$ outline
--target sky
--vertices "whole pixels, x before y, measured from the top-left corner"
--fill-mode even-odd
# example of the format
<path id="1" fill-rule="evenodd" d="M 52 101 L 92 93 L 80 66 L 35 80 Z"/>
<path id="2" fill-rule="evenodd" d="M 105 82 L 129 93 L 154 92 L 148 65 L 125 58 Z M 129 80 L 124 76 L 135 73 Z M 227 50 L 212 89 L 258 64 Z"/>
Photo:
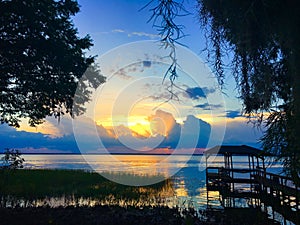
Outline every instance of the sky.
<path id="1" fill-rule="evenodd" d="M 122 152 L 139 153 L 143 152 L 152 153 L 172 153 L 200 152 L 205 148 L 223 144 L 239 145 L 244 144 L 259 147 L 258 140 L 262 133 L 247 122 L 246 118 L 241 115 L 242 105 L 238 98 L 234 80 L 227 70 L 228 75 L 225 81 L 225 87 L 221 90 L 214 75 L 206 58 L 207 54 L 204 50 L 206 45 L 205 35 L 198 22 L 196 1 L 186 0 L 184 4 L 190 15 L 177 19 L 178 23 L 184 25 L 183 32 L 187 35 L 179 41 L 183 46 L 176 46 L 178 69 L 178 77 L 171 93 L 175 94 L 171 100 L 170 83 L 164 76 L 170 65 L 169 50 L 161 48 L 158 33 L 151 21 L 147 22 L 151 16 L 151 9 L 156 4 L 151 4 L 142 10 L 149 0 L 133 0 L 129 1 L 119 0 L 102 1 L 96 0 L 78 0 L 82 10 L 72 18 L 80 36 L 91 35 L 94 45 L 86 55 L 97 55 L 97 62 L 103 75 L 107 78 L 106 82 L 93 92 L 92 101 L 85 105 L 87 112 L 83 115 L 73 120 L 66 116 L 61 119 L 60 124 L 55 118 L 46 118 L 45 123 L 35 128 L 29 127 L 25 120 L 19 129 L 11 128 L 5 124 L 1 125 L 0 134 L 1 145 L 5 148 L 17 148 L 24 152 L 39 153 L 89 153 Z"/>

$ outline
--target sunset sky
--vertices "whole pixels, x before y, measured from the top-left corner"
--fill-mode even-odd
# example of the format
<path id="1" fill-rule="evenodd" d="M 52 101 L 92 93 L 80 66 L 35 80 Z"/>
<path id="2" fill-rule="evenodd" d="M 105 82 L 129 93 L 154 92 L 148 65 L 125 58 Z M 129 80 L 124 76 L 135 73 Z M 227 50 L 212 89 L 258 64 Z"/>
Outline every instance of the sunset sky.
<path id="1" fill-rule="evenodd" d="M 177 52 L 179 68 L 175 87 L 172 92 L 177 95 L 170 100 L 171 93 L 167 90 L 170 84 L 167 78 L 163 83 L 163 77 L 169 66 L 168 50 L 160 49 L 157 32 L 151 22 L 147 23 L 152 13 L 148 11 L 155 5 L 149 5 L 147 9 L 140 10 L 147 4 L 148 0 L 133 0 L 129 1 L 117 0 L 104 1 L 94 0 L 78 0 L 82 10 L 73 19 L 81 37 L 89 33 L 95 44 L 87 54 L 92 55 L 98 55 L 97 62 L 103 75 L 107 77 L 107 82 L 93 93 L 92 101 L 86 105 L 87 109 L 86 114 L 72 121 L 69 117 L 63 117 L 59 124 L 55 118 L 47 118 L 45 123 L 35 128 L 29 127 L 25 120 L 20 129 L 11 128 L 5 124 L 1 125 L 0 134 L 1 147 L 6 148 L 18 148 L 26 152 L 73 152 L 92 153 L 135 151 L 150 151 L 154 149 L 158 153 L 167 153 L 172 149 L 183 152 L 189 149 L 201 149 L 219 144 L 247 144 L 259 148 L 257 141 L 262 132 L 247 124 L 247 119 L 241 116 L 242 105 L 238 98 L 234 79 L 228 74 L 223 91 L 218 87 L 217 82 L 206 61 L 207 52 L 202 51 L 206 45 L 204 35 L 198 23 L 195 1 L 185 1 L 186 8 L 191 14 L 178 20 L 178 23 L 185 26 L 184 32 L 187 36 L 181 39 L 180 43 L 187 47 L 178 46 Z"/>

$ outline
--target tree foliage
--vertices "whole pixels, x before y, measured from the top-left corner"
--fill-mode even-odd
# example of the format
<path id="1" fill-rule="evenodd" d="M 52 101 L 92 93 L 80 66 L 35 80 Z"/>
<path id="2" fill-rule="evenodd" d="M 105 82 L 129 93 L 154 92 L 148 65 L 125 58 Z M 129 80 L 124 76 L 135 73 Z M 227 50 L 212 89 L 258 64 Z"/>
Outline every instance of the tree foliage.
<path id="1" fill-rule="evenodd" d="M 203 25 L 207 28 L 214 47 L 215 56 L 215 65 L 222 65 L 222 52 L 227 51 L 223 46 L 229 46 L 230 51 L 234 52 L 233 65 L 233 73 L 236 79 L 244 105 L 244 112 L 251 116 L 258 116 L 258 122 L 266 126 L 266 130 L 262 140 L 264 149 L 273 153 L 283 160 L 287 172 L 299 182 L 300 166 L 300 145 L 299 141 L 300 125 L 300 70 L 298 60 L 300 56 L 299 42 L 300 38 L 300 19 L 299 15 L 300 5 L 299 1 L 290 1 L 286 2 L 279 0 L 270 1 L 258 0 L 231 1 L 213 0 L 199 0 L 200 17 Z M 224 74 L 218 73 L 219 78 L 223 78 Z"/>
<path id="2" fill-rule="evenodd" d="M 93 65 L 95 58 L 94 56 L 86 56 L 84 52 L 92 46 L 92 39 L 88 36 L 80 38 L 76 29 L 71 19 L 72 16 L 79 12 L 79 6 L 77 2 L 73 0 L 0 0 L 0 121 L 16 127 L 18 127 L 21 118 L 29 118 L 30 125 L 33 126 L 42 123 L 45 117 L 53 115 L 59 118 L 63 113 L 68 113 L 72 116 L 80 114 L 84 111 L 82 104 L 89 100 L 90 93 L 89 88 L 95 88 L 104 82 L 104 77 L 99 74 L 99 70 L 95 67 L 89 68 L 89 74 L 83 82 L 81 79 L 89 66 Z M 81 102 L 73 107 L 73 99 L 78 84 L 82 90 Z"/>
<path id="3" fill-rule="evenodd" d="M 1 167 L 5 169 L 16 169 L 23 168 L 24 158 L 21 157 L 21 152 L 20 154 L 19 150 L 13 149 L 6 149 L 4 153 L 4 155 L 1 159 L 2 161 L 2 165 Z"/>
<path id="4" fill-rule="evenodd" d="M 181 89 L 176 86 L 175 80 L 177 79 L 178 75 L 177 71 L 179 67 L 177 61 L 176 52 L 176 48 L 175 44 L 180 44 L 179 40 L 185 36 L 184 31 L 183 33 L 184 26 L 177 24 L 176 19 L 183 16 L 188 15 L 189 13 L 182 4 L 175 1 L 161 0 L 152 8 L 150 10 L 152 14 L 148 21 L 149 22 L 153 22 L 153 27 L 156 28 L 158 33 L 161 37 L 160 41 L 163 48 L 170 50 L 169 56 L 171 63 L 164 75 L 163 80 L 164 82 L 167 77 L 171 83 L 167 88 L 170 94 L 168 101 L 174 99 L 178 100 L 178 96 L 174 93 L 174 87 Z M 155 1 L 151 0 L 144 8 L 149 7 L 155 3 Z"/>
<path id="5" fill-rule="evenodd" d="M 257 119 L 258 124 L 266 127 L 262 142 L 264 149 L 276 154 L 284 163 L 286 172 L 294 177 L 295 181 L 299 182 L 300 166 L 300 118 L 300 65 L 298 61 L 300 57 L 300 19 L 299 15 L 300 7 L 300 2 L 295 0 L 286 2 L 279 0 L 270 1 L 260 0 L 227 1 L 219 0 L 198 0 L 198 10 L 201 24 L 205 31 L 211 46 L 208 50 L 220 85 L 224 85 L 224 64 L 223 56 L 227 53 L 233 53 L 231 65 L 232 71 L 237 83 L 241 98 L 244 104 L 244 113 L 250 117 Z M 172 10 L 165 16 L 161 13 L 157 17 L 161 16 L 163 20 L 167 21 L 179 12 Z M 159 0 L 157 4 L 161 6 L 162 2 L 170 5 L 172 1 Z M 163 22 L 161 28 L 167 30 L 168 24 Z M 171 33 L 167 35 L 175 35 Z"/>

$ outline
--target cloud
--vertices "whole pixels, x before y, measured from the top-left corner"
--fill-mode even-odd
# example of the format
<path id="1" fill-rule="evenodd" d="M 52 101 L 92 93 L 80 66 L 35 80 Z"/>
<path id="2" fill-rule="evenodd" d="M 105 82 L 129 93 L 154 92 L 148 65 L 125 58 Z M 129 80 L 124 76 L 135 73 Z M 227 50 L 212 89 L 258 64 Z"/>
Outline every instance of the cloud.
<path id="1" fill-rule="evenodd" d="M 125 80 L 129 80 L 134 78 L 133 77 L 127 74 L 134 71 L 133 70 L 131 71 L 128 70 L 124 68 L 119 69 L 117 72 L 116 72 L 113 74 Z"/>
<path id="2" fill-rule="evenodd" d="M 153 95 L 146 96 L 149 98 L 153 100 L 154 101 L 160 101 L 169 100 L 171 97 L 172 96 L 171 93 L 167 92 L 162 92 L 164 93 L 160 93 Z"/>
<path id="3" fill-rule="evenodd" d="M 205 110 L 215 110 L 223 107 L 223 105 L 221 104 L 211 104 L 206 103 L 202 104 L 196 105 L 193 107 L 198 108 Z"/>
<path id="4" fill-rule="evenodd" d="M 188 97 L 189 97 L 194 100 L 197 100 L 201 98 L 206 98 L 207 95 L 211 93 L 214 93 L 215 91 L 214 89 L 205 87 L 202 88 L 198 87 L 194 87 L 192 88 L 187 88 L 185 91 Z"/>
<path id="5" fill-rule="evenodd" d="M 128 37 L 134 36 L 143 37 L 147 37 L 151 39 L 155 39 L 160 38 L 160 35 L 154 34 L 143 32 L 138 32 L 134 31 L 136 32 L 130 32 L 128 33 Z"/>
<path id="6" fill-rule="evenodd" d="M 238 110 L 227 110 L 226 113 L 226 117 L 229 118 L 233 119 L 237 117 L 241 117 L 242 116 L 240 111 Z"/>
<path id="7" fill-rule="evenodd" d="M 263 131 L 259 129 L 253 127 L 253 125 L 246 122 L 246 120 L 242 120 L 234 121 L 236 120 L 231 120 L 227 122 L 225 134 L 223 142 L 224 145 L 239 145 L 243 144 L 248 145 L 259 148 L 261 147 L 259 140 L 262 137 Z"/>
<path id="8" fill-rule="evenodd" d="M 203 91 L 200 87 L 196 87 L 194 88 L 187 88 L 186 91 L 187 95 L 191 98 L 195 100 L 200 98 L 204 98 L 206 97 Z"/>
<path id="9" fill-rule="evenodd" d="M 150 92 L 149 96 L 148 94 L 147 97 L 147 98 L 151 99 L 154 101 L 160 101 L 158 102 L 169 100 L 174 100 L 179 101 L 184 100 L 185 102 L 185 98 L 189 98 L 186 93 L 181 86 L 174 86 L 174 88 L 172 91 L 170 90 L 171 82 L 167 80 L 163 82 L 165 83 L 147 83 L 142 86 L 143 90 L 146 90 Z"/>
<path id="10" fill-rule="evenodd" d="M 110 32 L 114 33 L 125 33 L 126 31 L 122 29 L 115 29 Z"/>
<path id="11" fill-rule="evenodd" d="M 161 35 L 149 33 L 141 31 L 129 31 L 122 29 L 117 28 L 110 31 L 106 31 L 94 33 L 92 34 L 94 35 L 101 34 L 99 35 L 108 34 L 124 34 L 128 36 L 129 37 L 146 37 L 152 39 L 159 39 Z"/>
<path id="12" fill-rule="evenodd" d="M 153 62 L 149 61 L 145 60 L 144 62 L 143 60 L 143 66 L 146 67 L 151 67 L 152 63 Z"/>
<path id="13" fill-rule="evenodd" d="M 199 119 L 192 115 L 188 115 L 185 121 L 181 124 L 177 123 L 175 119 L 172 114 L 158 109 L 152 119 L 158 119 L 165 125 L 165 131 L 160 127 L 161 135 L 163 131 L 167 134 L 165 140 L 161 143 L 159 147 L 178 148 L 180 149 L 185 148 L 205 148 L 208 142 L 210 134 L 211 128 L 209 124 L 200 119 Z M 162 126 L 162 124 L 159 125 Z"/>
<path id="14" fill-rule="evenodd" d="M 175 148 L 179 146 L 182 148 L 205 148 L 210 132 L 210 125 L 199 119 L 193 116 L 188 116 L 183 124 L 179 124 L 171 113 L 160 110 L 157 110 L 153 115 L 148 118 L 151 128 L 151 136 L 144 136 L 123 125 L 112 128 L 96 125 L 92 119 L 84 117 L 78 117 L 72 124 L 72 119 L 66 118 L 62 118 L 61 123 L 57 124 L 53 135 L 44 129 L 40 132 L 20 131 L 6 125 L 1 125 L 0 136 L 1 147 L 6 148 L 17 148 L 27 152 L 42 152 L 47 153 L 56 152 L 67 152 L 80 153 L 79 149 L 80 147 L 81 153 L 98 152 L 104 147 L 110 151 L 128 152 L 138 149 L 153 149 L 153 145 L 156 148 Z M 55 125 L 53 118 L 48 118 L 48 123 Z M 200 128 L 200 134 L 194 131 Z M 76 132 L 76 138 L 73 132 L 73 128 Z M 77 142 L 80 144 L 78 149 Z M 101 139 L 102 145 L 99 145 Z"/>
<path id="15" fill-rule="evenodd" d="M 184 143 L 181 145 L 187 148 L 193 147 L 194 143 L 197 143 L 195 147 L 198 148 L 205 148 L 207 145 L 210 135 L 211 129 L 211 125 L 204 121 L 195 117 L 196 116 L 190 115 L 189 115 L 185 121 L 182 127 L 182 132 Z M 198 129 L 198 133 L 194 131 Z"/>
<path id="16" fill-rule="evenodd" d="M 43 153 L 47 149 L 49 153 L 58 150 L 66 152 L 75 152 L 73 153 L 79 152 L 73 135 L 68 135 L 54 138 L 49 136 L 48 134 L 44 134 L 39 132 L 34 133 L 25 131 L 18 131 L 14 128 L 10 127 L 5 124 L 4 123 L 1 127 L 0 137 L 1 147 L 0 151 L 2 151 L 6 148 L 29 149 L 41 149 Z"/>
<path id="17" fill-rule="evenodd" d="M 137 72 L 141 73 L 146 69 L 144 68 L 149 68 L 152 66 L 153 62 L 149 60 L 145 60 L 141 62 L 137 62 L 126 66 L 116 71 L 113 68 L 110 72 L 115 75 L 118 76 L 123 79 L 128 80 L 132 79 L 133 77 L 132 73 L 136 73 Z"/>
<path id="18" fill-rule="evenodd" d="M 149 116 L 148 119 L 151 125 L 152 132 L 154 136 L 156 135 L 160 135 L 167 136 L 171 135 L 172 130 L 177 124 L 175 119 L 171 113 L 166 112 L 162 110 L 157 110 L 154 115 Z"/>
<path id="19" fill-rule="evenodd" d="M 54 133 L 54 135 L 47 130 L 37 128 L 36 132 L 22 130 L 18 130 L 5 124 L 0 125 L 0 139 L 1 147 L 0 152 L 7 148 L 18 148 L 25 152 L 61 153 L 64 152 L 80 153 L 76 141 L 80 141 L 82 146 L 84 146 L 86 153 L 96 152 L 100 153 L 98 142 L 101 140 L 103 146 L 111 152 L 117 153 L 127 152 L 136 153 L 135 149 L 152 150 L 148 153 L 152 153 L 153 146 L 160 149 L 172 149 L 205 148 L 210 137 L 211 129 L 211 125 L 204 121 L 192 115 L 188 115 L 181 125 L 179 124 L 171 113 L 161 110 L 157 110 L 154 114 L 148 117 L 151 129 L 151 136 L 144 136 L 134 131 L 123 125 L 115 127 L 104 127 L 101 125 L 96 125 L 92 119 L 83 117 L 78 117 L 74 126 L 71 119 L 63 117 L 59 125 L 54 118 L 47 118 L 47 122 L 55 126 L 55 130 L 51 129 Z M 255 147 L 259 147 L 258 140 L 262 135 L 262 131 L 255 129 L 244 120 L 238 119 L 230 119 L 227 125 L 223 144 L 247 144 Z M 77 131 L 78 136 L 74 137 L 73 129 Z"/>

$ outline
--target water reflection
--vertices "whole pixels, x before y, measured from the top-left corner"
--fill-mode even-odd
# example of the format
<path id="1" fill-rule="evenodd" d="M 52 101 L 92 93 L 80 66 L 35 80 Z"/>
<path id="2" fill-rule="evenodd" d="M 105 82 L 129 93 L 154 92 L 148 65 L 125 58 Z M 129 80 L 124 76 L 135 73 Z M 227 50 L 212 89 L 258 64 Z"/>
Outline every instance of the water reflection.
<path id="1" fill-rule="evenodd" d="M 61 207 L 74 206 L 78 207 L 83 206 L 108 205 L 116 205 L 124 207 L 129 206 L 141 207 L 142 206 L 153 206 L 166 205 L 166 199 L 172 198 L 174 196 L 174 192 L 172 180 L 165 180 L 165 181 L 151 186 L 139 187 L 122 185 L 103 179 L 98 180 L 95 173 L 93 174 L 88 173 L 85 176 L 83 172 L 70 173 L 66 171 L 53 171 L 49 170 L 41 171 L 37 171 L 40 174 L 44 174 L 48 179 L 54 174 L 61 177 L 63 172 L 63 178 L 69 181 L 71 176 L 79 178 L 82 183 L 78 184 L 78 186 L 70 189 L 71 186 L 65 183 L 60 187 L 58 189 L 56 183 L 51 183 L 47 186 L 41 185 L 37 179 L 36 171 L 25 171 L 20 170 L 17 176 L 11 178 L 4 187 L 4 192 L 0 191 L 0 207 L 9 207 L 13 208 L 18 207 Z M 14 180 L 21 175 L 27 177 L 22 184 L 18 182 L 18 186 L 16 186 Z M 136 175 L 125 173 L 117 173 L 116 176 L 123 176 L 136 178 Z M 3 178 L 7 178 L 11 175 L 11 171 L 2 171 L 1 176 Z M 152 179 L 152 176 L 140 176 L 140 179 Z M 13 191 L 11 187 L 20 189 Z M 34 194 L 35 190 L 40 193 Z M 31 188 L 26 187 L 28 184 Z M 29 182 L 28 178 L 31 178 Z M 84 176 L 79 177 L 83 174 Z"/>
<path id="2" fill-rule="evenodd" d="M 79 155 L 24 155 L 25 160 L 25 167 L 30 168 L 72 169 L 94 170 L 98 172 L 116 171 L 123 172 L 129 172 L 139 174 L 163 174 L 166 176 L 170 176 L 173 172 L 190 165 L 197 167 L 199 167 L 199 163 L 202 156 L 192 156 L 194 165 L 189 163 L 190 156 L 185 156 L 177 155 L 172 156 L 156 155 L 83 155 L 85 156 Z"/>
<path id="3" fill-rule="evenodd" d="M 204 198 L 206 194 L 205 183 L 205 174 L 203 162 L 201 155 L 194 156 L 176 155 L 169 156 L 161 155 L 84 155 L 86 156 L 78 155 L 24 155 L 26 162 L 25 167 L 36 168 L 67 169 L 73 169 L 94 170 L 100 173 L 115 172 L 126 172 L 138 175 L 155 175 L 159 174 L 168 177 L 175 171 L 179 171 L 173 176 L 174 181 L 173 182 L 174 194 L 176 198 L 183 199 L 183 201 L 190 201 L 199 206 L 199 207 L 203 207 L 203 202 L 206 206 L 206 199 Z M 249 164 L 247 157 L 234 157 L 236 167 L 238 168 Z M 223 157 L 215 157 L 213 162 L 210 163 L 214 166 L 222 166 L 223 161 Z M 275 172 L 282 167 L 279 165 L 274 165 L 268 170 L 271 172 Z"/>
<path id="4" fill-rule="evenodd" d="M 166 182 L 164 186 L 150 191 L 149 186 L 137 187 L 133 187 L 140 193 L 139 198 L 133 198 L 129 196 L 115 196 L 108 193 L 106 196 L 98 196 L 89 197 L 89 195 L 79 196 L 74 194 L 64 195 L 59 197 L 47 196 L 37 199 L 25 199 L 24 197 L 2 196 L 0 195 L 0 207 L 59 207 L 74 206 L 117 205 L 125 207 L 130 206 L 135 206 L 139 207 L 148 206 L 162 206 L 175 207 L 183 210 L 192 207 L 198 210 L 205 210 L 211 207 L 215 209 L 222 209 L 220 196 L 218 191 L 210 191 L 208 196 L 206 189 L 206 179 L 204 169 L 205 165 L 201 164 L 202 160 L 202 156 L 170 156 L 128 155 L 114 155 L 113 157 L 117 158 L 119 163 L 112 163 L 110 156 L 100 155 L 92 155 L 84 156 L 89 158 L 89 165 L 81 155 L 25 155 L 26 162 L 25 167 L 29 168 L 72 169 L 78 169 L 90 171 L 94 169 L 101 174 L 106 173 L 110 173 L 116 176 L 120 176 L 122 179 L 129 174 L 131 175 L 125 179 L 144 179 L 148 180 L 158 175 L 167 177 L 176 170 L 179 171 L 171 178 L 170 182 Z M 239 207 L 247 207 L 249 204 L 249 199 L 235 199 L 234 204 L 227 199 L 222 200 L 223 205 L 239 205 Z M 248 164 L 248 160 L 241 157 L 236 159 L 236 166 L 242 168 Z M 215 161 L 210 163 L 214 166 L 221 166 L 223 158 L 216 158 Z M 282 167 L 276 164 L 273 168 L 269 168 L 269 172 L 275 172 Z M 101 185 L 92 187 L 95 189 L 101 189 Z M 279 214 L 278 221 L 283 221 Z M 143 193 L 151 193 L 144 196 Z M 245 185 L 243 188 L 248 189 Z"/>
<path id="5" fill-rule="evenodd" d="M 101 174 L 108 172 L 120 177 L 124 178 L 125 174 L 137 175 L 129 177 L 137 179 L 151 179 L 151 176 L 159 175 L 167 177 L 175 170 L 180 170 L 172 178 L 170 183 L 167 186 L 155 193 L 147 199 L 129 200 L 131 199 L 117 199 L 112 196 L 107 196 L 106 200 L 100 199 L 94 199 L 71 196 L 64 196 L 57 198 L 46 197 L 45 199 L 34 200 L 14 199 L 10 197 L 1 202 L 7 206 L 43 206 L 47 205 L 51 207 L 74 205 L 80 205 L 111 204 L 116 204 L 120 205 L 124 204 L 145 205 L 163 205 L 171 207 L 179 207 L 183 208 L 192 206 L 198 208 L 205 207 L 206 201 L 206 196 L 202 193 L 206 193 L 205 188 L 205 175 L 204 171 L 199 171 L 199 165 L 202 156 L 193 156 L 191 159 L 190 156 L 174 156 L 168 157 L 160 155 L 156 156 L 142 155 L 135 156 L 121 155 L 114 155 L 119 159 L 120 163 L 116 164 L 112 164 L 110 157 L 103 155 L 88 155 L 90 162 L 94 163 L 93 167 Z M 76 169 L 91 170 L 90 164 L 85 163 L 84 158 L 80 155 L 24 155 L 26 162 L 25 167 L 30 168 L 71 169 Z M 141 192 L 146 187 L 139 187 Z"/>
<path id="6" fill-rule="evenodd" d="M 170 206 L 170 207 L 191 205 L 198 209 L 205 209 L 207 205 L 207 199 L 214 206 L 220 206 L 219 196 L 218 193 L 210 193 L 209 199 L 207 197 L 205 182 L 205 171 L 202 169 L 206 166 L 202 164 L 202 155 L 193 156 L 175 155 L 170 156 L 158 155 L 85 155 L 84 157 L 81 155 L 24 155 L 25 161 L 25 167 L 30 168 L 70 169 L 95 170 L 100 173 L 114 172 L 117 173 L 128 173 L 140 176 L 150 176 L 159 174 L 165 177 L 170 176 L 175 170 L 178 171 L 172 178 L 172 182 L 171 186 L 166 188 L 157 195 L 155 200 L 151 199 L 152 203 L 157 202 Z M 108 200 L 95 202 L 91 199 L 75 199 L 71 196 L 65 196 L 61 199 L 46 199 L 47 204 L 49 203 L 51 207 L 57 204 L 73 204 L 105 204 L 106 201 L 116 204 L 124 204 L 115 202 L 111 199 Z M 235 159 L 236 165 L 242 167 L 248 164 L 247 158 L 240 157 Z M 223 162 L 223 157 L 216 157 L 212 163 L 215 167 Z M 113 163 L 112 158 L 117 159 L 117 163 Z M 39 203 L 33 204 L 43 204 L 44 199 Z M 137 201 L 133 204 L 139 204 Z M 279 169 L 278 165 L 275 169 Z M 85 161 L 87 159 L 89 163 Z"/>
<path id="7" fill-rule="evenodd" d="M 177 186 L 177 188 L 175 188 L 175 192 L 176 196 L 181 197 L 187 197 L 188 195 L 185 185 L 184 180 L 182 180 L 182 182 L 181 180 Z"/>

